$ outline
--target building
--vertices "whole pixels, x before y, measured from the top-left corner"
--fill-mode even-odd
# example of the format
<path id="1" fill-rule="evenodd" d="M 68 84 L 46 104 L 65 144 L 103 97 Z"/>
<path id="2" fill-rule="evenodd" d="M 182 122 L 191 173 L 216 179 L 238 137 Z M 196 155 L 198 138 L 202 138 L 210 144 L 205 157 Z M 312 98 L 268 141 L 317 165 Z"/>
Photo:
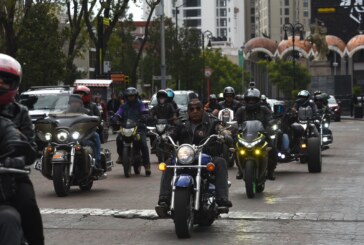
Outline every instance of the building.
<path id="1" fill-rule="evenodd" d="M 244 1 L 238 0 L 164 0 L 164 12 L 165 16 L 172 19 L 179 26 L 184 26 L 198 29 L 202 32 L 209 30 L 213 34 L 212 43 L 213 47 L 216 46 L 233 48 L 237 49 L 241 47 L 245 39 L 245 33 L 244 29 L 245 25 L 244 12 Z M 144 1 L 143 10 L 143 17 L 146 21 L 149 13 L 148 6 Z M 161 13 L 160 9 L 156 9 L 155 16 Z"/>
<path id="2" fill-rule="evenodd" d="M 246 6 L 247 6 L 246 13 L 249 14 L 249 8 L 250 10 L 250 17 L 246 16 L 247 24 L 247 30 L 249 38 L 246 41 L 254 37 L 267 37 L 277 41 L 278 42 L 283 39 L 284 35 L 282 25 L 290 23 L 294 24 L 298 22 L 304 25 L 304 28 L 307 33 L 310 29 L 310 7 L 311 3 L 310 0 L 245 0 Z"/>

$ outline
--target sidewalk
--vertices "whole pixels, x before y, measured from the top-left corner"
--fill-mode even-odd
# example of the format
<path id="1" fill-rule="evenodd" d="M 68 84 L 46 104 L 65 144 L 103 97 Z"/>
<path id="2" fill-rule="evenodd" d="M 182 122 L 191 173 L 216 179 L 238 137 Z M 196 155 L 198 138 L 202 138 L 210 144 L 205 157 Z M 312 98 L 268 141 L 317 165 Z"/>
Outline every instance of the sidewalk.
<path id="1" fill-rule="evenodd" d="M 364 121 L 364 118 L 356 118 L 349 116 L 344 115 L 346 116 L 341 116 L 341 119 L 344 120 L 353 120 L 360 121 Z"/>

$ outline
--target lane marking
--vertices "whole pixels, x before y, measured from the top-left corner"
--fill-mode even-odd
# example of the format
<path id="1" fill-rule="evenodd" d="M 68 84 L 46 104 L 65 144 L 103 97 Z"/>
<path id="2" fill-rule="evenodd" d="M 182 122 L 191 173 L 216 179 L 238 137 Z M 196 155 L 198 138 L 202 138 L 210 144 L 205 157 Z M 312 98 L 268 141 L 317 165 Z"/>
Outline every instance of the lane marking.
<path id="1" fill-rule="evenodd" d="M 220 219 L 235 220 L 294 220 L 317 221 L 331 221 L 354 222 L 364 222 L 364 216 L 361 220 L 356 216 L 351 215 L 347 216 L 343 215 L 338 215 L 338 213 L 299 213 L 301 212 L 293 213 L 271 212 L 256 212 L 236 211 L 232 211 L 227 214 L 222 214 Z M 133 209 L 129 210 L 107 209 L 94 209 L 90 208 L 72 209 L 41 208 L 41 215 L 53 214 L 70 215 L 77 214 L 87 216 L 110 216 L 118 218 L 131 219 L 148 219 L 150 220 L 159 219 L 155 211 L 151 209 Z"/>

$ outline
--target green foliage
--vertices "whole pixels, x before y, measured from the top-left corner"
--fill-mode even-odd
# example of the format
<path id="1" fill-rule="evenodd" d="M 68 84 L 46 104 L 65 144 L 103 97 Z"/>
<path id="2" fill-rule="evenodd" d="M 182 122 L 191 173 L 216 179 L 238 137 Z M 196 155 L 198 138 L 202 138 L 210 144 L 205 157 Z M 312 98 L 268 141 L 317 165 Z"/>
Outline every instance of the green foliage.
<path id="1" fill-rule="evenodd" d="M 270 82 L 278 87 L 284 94 L 287 99 L 293 98 L 297 94 L 299 90 L 306 89 L 311 81 L 311 76 L 307 68 L 297 63 L 293 67 L 293 63 L 289 61 L 278 60 L 274 62 L 269 62 L 264 60 L 258 61 L 258 65 L 267 67 Z M 294 75 L 295 79 L 293 82 L 293 76 Z"/>
<path id="2" fill-rule="evenodd" d="M 357 95 L 361 95 L 362 91 L 361 86 L 357 85 L 356 84 L 353 88 L 353 94 L 359 96 Z"/>
<path id="3" fill-rule="evenodd" d="M 27 88 L 32 85 L 54 85 L 63 80 L 64 61 L 65 57 L 62 51 L 63 40 L 58 29 L 59 23 L 55 13 L 55 5 L 44 3 L 34 5 L 29 11 L 20 28 L 20 34 L 18 38 L 18 44 L 17 57 L 19 61 L 23 66 L 23 78 L 22 87 Z"/>

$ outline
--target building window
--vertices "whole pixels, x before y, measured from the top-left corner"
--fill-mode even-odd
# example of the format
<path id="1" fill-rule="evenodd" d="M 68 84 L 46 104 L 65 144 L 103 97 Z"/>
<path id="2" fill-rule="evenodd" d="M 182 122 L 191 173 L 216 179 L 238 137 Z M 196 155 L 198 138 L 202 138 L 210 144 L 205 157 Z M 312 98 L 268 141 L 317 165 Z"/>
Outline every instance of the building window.
<path id="1" fill-rule="evenodd" d="M 255 8 L 251 8 L 251 15 L 255 15 Z"/>
<path id="2" fill-rule="evenodd" d="M 186 19 L 188 20 L 184 20 L 184 22 L 185 26 L 190 27 L 197 27 L 201 26 L 201 19 Z"/>
<path id="3" fill-rule="evenodd" d="M 218 10 L 218 16 L 227 16 L 227 12 L 226 9 L 222 9 Z"/>
<path id="4" fill-rule="evenodd" d="M 304 0 L 303 5 L 304 7 L 308 7 L 308 0 Z"/>
<path id="5" fill-rule="evenodd" d="M 189 10 L 184 10 L 184 17 L 200 17 L 201 15 L 201 9 L 193 9 Z"/>
<path id="6" fill-rule="evenodd" d="M 285 0 L 285 6 L 289 6 L 289 0 Z"/>
<path id="7" fill-rule="evenodd" d="M 285 12 L 284 10 L 285 15 L 289 15 L 289 8 L 285 8 Z"/>
<path id="8" fill-rule="evenodd" d="M 216 3 L 217 1 L 217 6 L 220 7 L 226 7 L 226 0 L 217 0 Z"/>
<path id="9" fill-rule="evenodd" d="M 304 10 L 303 15 L 304 17 L 308 17 L 309 15 L 308 10 Z"/>
<path id="10" fill-rule="evenodd" d="M 289 22 L 289 18 L 287 16 L 285 19 L 285 24 L 288 24 Z"/>
<path id="11" fill-rule="evenodd" d="M 193 0 L 189 1 L 186 1 L 185 3 L 185 7 L 201 7 L 201 0 Z"/>

